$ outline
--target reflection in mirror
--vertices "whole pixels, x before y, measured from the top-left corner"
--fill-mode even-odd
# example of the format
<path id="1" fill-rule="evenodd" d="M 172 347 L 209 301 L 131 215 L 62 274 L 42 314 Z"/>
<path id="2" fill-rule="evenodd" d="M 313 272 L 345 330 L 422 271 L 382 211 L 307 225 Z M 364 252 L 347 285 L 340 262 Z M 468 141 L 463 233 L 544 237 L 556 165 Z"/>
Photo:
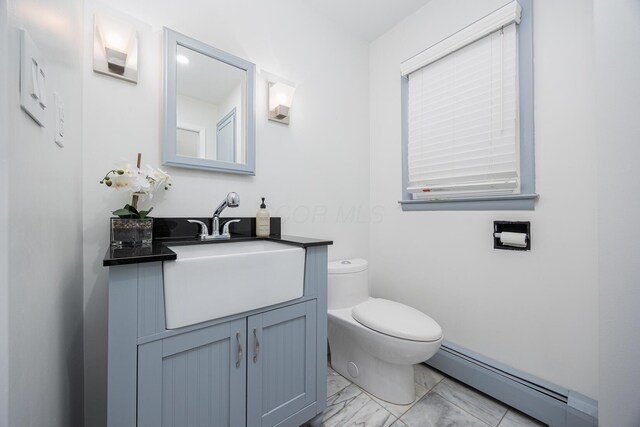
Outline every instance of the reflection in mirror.
<path id="1" fill-rule="evenodd" d="M 255 175 L 256 156 L 255 119 L 255 94 L 256 64 L 164 27 L 164 63 L 163 82 L 164 86 L 163 113 L 163 165 L 199 169 L 225 173 Z"/>
<path id="2" fill-rule="evenodd" d="M 205 158 L 205 148 L 206 142 L 205 135 L 205 131 L 204 127 L 198 128 L 194 126 L 178 123 L 176 131 L 177 146 L 176 150 L 178 156 Z"/>
<path id="3" fill-rule="evenodd" d="M 241 124 L 246 122 L 246 71 L 182 46 L 178 44 L 176 57 L 177 67 L 176 127 L 176 155 L 183 157 L 190 157 L 242 164 L 246 163 L 246 135 Z"/>

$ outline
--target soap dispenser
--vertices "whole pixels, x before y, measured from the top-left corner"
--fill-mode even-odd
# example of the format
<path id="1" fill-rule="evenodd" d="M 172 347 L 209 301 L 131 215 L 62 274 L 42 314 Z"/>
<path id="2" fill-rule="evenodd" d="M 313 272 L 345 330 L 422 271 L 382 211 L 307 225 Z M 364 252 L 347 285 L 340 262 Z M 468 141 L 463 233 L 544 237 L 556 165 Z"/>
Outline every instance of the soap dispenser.
<path id="1" fill-rule="evenodd" d="M 269 212 L 266 208 L 265 202 L 265 198 L 262 196 L 262 202 L 258 211 L 256 215 L 256 236 L 261 237 L 268 237 L 270 234 L 270 216 Z"/>

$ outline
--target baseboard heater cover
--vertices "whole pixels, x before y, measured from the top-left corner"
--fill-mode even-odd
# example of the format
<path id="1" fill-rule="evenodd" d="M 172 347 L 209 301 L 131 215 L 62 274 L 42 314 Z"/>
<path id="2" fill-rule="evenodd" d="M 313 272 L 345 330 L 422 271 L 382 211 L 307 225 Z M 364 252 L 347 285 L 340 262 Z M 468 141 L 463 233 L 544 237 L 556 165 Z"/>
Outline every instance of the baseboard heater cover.
<path id="1" fill-rule="evenodd" d="M 444 341 L 439 352 L 426 362 L 430 366 L 520 411 L 553 427 L 594 427 L 598 426 L 597 401 L 581 394 L 555 385 L 505 365 L 451 342 Z"/>

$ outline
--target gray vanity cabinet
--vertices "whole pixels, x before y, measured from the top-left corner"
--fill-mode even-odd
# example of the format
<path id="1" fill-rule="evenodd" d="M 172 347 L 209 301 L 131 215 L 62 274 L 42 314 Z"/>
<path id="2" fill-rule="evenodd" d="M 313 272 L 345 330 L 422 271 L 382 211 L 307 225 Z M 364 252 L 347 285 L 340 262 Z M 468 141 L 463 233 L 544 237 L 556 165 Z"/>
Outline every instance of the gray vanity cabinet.
<path id="1" fill-rule="evenodd" d="M 138 427 L 231 426 L 244 426 L 247 413 L 246 425 L 266 427 L 276 426 L 316 401 L 316 302 L 313 300 L 266 312 L 140 345 L 138 349 Z"/>
<path id="2" fill-rule="evenodd" d="M 156 262 L 111 266 L 109 273 L 109 297 L 107 419 L 107 427 L 297 427 L 312 419 L 326 408 L 327 300 L 327 246 L 306 247 L 304 286 L 304 295 L 296 300 L 178 329 L 166 329 L 162 263 Z"/>
<path id="3" fill-rule="evenodd" d="M 245 426 L 245 401 L 246 359 L 244 350 L 246 339 L 246 319 L 240 319 L 141 345 L 138 349 L 138 426 L 153 427 L 216 426 Z"/>
<path id="4" fill-rule="evenodd" d="M 316 401 L 316 301 L 312 300 L 248 317 L 248 337 L 250 344 L 247 362 L 247 425 L 268 427 L 277 425 L 296 413 L 303 410 Z"/>

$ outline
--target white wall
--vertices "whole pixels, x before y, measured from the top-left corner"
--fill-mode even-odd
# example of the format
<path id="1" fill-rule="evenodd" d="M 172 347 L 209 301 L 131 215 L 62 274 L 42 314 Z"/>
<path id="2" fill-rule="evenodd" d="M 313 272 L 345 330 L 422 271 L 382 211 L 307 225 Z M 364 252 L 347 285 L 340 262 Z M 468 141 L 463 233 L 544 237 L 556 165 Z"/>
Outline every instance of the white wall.
<path id="1" fill-rule="evenodd" d="M 638 54 L 640 50 L 640 2 L 633 0 L 594 0 L 595 39 L 597 66 L 597 104 L 598 205 L 600 306 L 600 395 L 599 410 L 601 427 L 637 427 L 640 423 L 640 407 L 637 400 L 640 395 L 640 342 L 638 335 L 640 328 L 640 230 L 637 223 L 640 216 L 640 199 L 638 195 L 640 147 L 637 140 L 640 133 L 640 58 Z"/>
<path id="2" fill-rule="evenodd" d="M 0 427 L 8 427 L 9 360 L 8 297 L 8 178 L 8 152 L 7 81 L 5 77 L 7 72 L 7 40 L 8 36 L 7 21 L 7 5 L 5 0 L 0 0 Z"/>
<path id="3" fill-rule="evenodd" d="M 232 2 L 196 0 L 185 2 L 133 0 L 111 0 L 108 5 L 138 19 L 140 60 L 138 85 L 134 85 L 93 73 L 91 63 L 92 14 L 98 5 L 92 0 L 85 0 L 85 58 L 83 74 L 84 108 L 84 152 L 83 161 L 84 193 L 85 355 L 86 425 L 94 427 L 104 424 L 106 396 L 107 269 L 100 264 L 108 245 L 108 219 L 110 212 L 126 203 L 124 196 L 100 186 L 98 181 L 114 162 L 124 158 L 133 159 L 138 150 L 143 153 L 143 161 L 158 165 L 160 160 L 161 102 L 161 29 L 164 25 L 257 64 L 259 71 L 257 86 L 257 169 L 255 177 L 251 177 L 169 168 L 174 178 L 173 190 L 153 199 L 156 216 L 209 216 L 228 191 L 239 192 L 242 206 L 224 213 L 229 216 L 254 216 L 259 206 L 259 198 L 264 195 L 273 215 L 284 216 L 284 233 L 335 239 L 329 253 L 332 258 L 368 255 L 369 164 L 368 153 L 368 44 L 356 40 L 325 23 L 294 0 L 263 2 L 245 0 Z M 267 121 L 267 107 L 265 70 L 296 83 L 297 87 L 290 127 Z"/>
<path id="4" fill-rule="evenodd" d="M 8 238 L 9 385 L 8 417 L 10 426 L 81 426 L 83 416 L 82 279 L 82 231 L 81 122 L 82 0 L 8 0 L 8 72 L 0 74 L 7 83 L 8 97 L 1 100 L 8 103 L 8 155 L 7 186 L 9 229 Z M 26 29 L 40 49 L 48 67 L 48 100 L 56 90 L 65 105 L 65 149 L 60 149 L 53 141 L 54 115 L 51 107 L 45 119 L 46 128 L 41 128 L 19 108 L 19 40 L 17 27 Z"/>
<path id="5" fill-rule="evenodd" d="M 397 204 L 401 195 L 400 106 L 399 63 L 505 4 L 506 0 L 433 0 L 371 44 L 370 59 L 371 207 L 383 207 L 382 221 L 373 222 L 370 229 L 372 282 L 376 294 L 406 303 L 426 312 L 442 325 L 446 339 L 516 368 L 598 399 L 598 337 L 598 305 L 596 213 L 596 163 L 593 111 L 593 30 L 591 2 L 540 0 L 534 1 L 534 33 L 536 145 L 536 190 L 541 195 L 534 211 L 514 212 L 402 212 Z M 532 250 L 526 253 L 493 250 L 492 225 L 494 220 L 531 220 Z"/>

